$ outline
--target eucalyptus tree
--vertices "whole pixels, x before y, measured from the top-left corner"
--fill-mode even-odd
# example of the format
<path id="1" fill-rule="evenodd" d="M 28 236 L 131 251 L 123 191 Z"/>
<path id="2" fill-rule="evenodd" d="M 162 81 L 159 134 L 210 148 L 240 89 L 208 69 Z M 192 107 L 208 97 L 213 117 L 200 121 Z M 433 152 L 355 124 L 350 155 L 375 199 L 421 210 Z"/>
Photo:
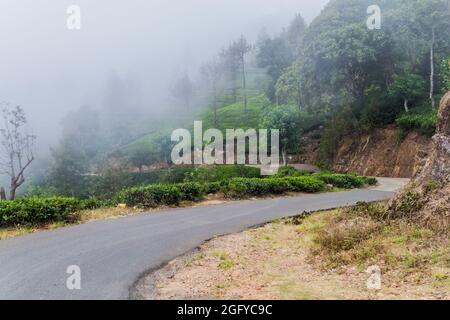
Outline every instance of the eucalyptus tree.
<path id="1" fill-rule="evenodd" d="M 246 80 L 246 58 L 252 49 L 252 47 L 242 34 L 239 39 L 231 43 L 231 45 L 225 50 L 221 54 L 225 61 L 230 71 L 234 72 L 237 70 L 236 67 L 240 68 L 241 75 L 243 96 L 244 110 L 247 111 L 247 103 Z"/>
<path id="2" fill-rule="evenodd" d="M 218 59 L 214 58 L 202 66 L 200 72 L 205 78 L 211 90 L 213 110 L 214 116 L 214 125 L 217 126 L 218 121 L 217 117 L 217 113 L 218 103 L 220 91 L 219 85 L 222 78 L 222 72 L 223 68 L 221 64 Z"/>

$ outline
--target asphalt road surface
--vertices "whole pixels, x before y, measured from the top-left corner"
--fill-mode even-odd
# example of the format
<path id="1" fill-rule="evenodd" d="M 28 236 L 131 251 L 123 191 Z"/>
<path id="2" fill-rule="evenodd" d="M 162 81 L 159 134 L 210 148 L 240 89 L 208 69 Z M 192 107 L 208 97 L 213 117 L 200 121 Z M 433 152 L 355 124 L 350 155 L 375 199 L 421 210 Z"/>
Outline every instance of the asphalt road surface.
<path id="1" fill-rule="evenodd" d="M 237 232 L 249 227 L 270 221 L 277 218 L 298 214 L 304 211 L 311 211 L 334 208 L 354 204 L 360 201 L 377 201 L 392 197 L 395 191 L 406 183 L 405 179 L 381 178 L 381 185 L 375 188 L 270 199 L 242 201 L 213 205 L 167 210 L 116 219 L 105 220 L 40 232 L 0 241 L 0 299 L 127 299 L 134 283 L 146 271 L 157 268 L 166 262 L 193 249 L 206 240 L 218 235 Z M 70 274 L 66 273 L 68 266 L 79 266 L 81 273 L 81 289 L 68 289 L 66 283 Z"/>

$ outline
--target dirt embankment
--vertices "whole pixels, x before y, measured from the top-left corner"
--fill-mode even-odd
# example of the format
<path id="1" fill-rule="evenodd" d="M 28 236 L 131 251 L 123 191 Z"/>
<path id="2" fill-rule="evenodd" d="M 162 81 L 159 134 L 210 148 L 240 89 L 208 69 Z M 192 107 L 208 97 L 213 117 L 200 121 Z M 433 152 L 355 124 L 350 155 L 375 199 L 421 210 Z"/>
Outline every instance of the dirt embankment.
<path id="1" fill-rule="evenodd" d="M 369 134 L 359 136 L 357 135 L 345 137 L 341 142 L 338 148 L 332 169 L 341 172 L 354 172 L 362 175 L 398 177 L 407 178 L 413 177 L 420 168 L 430 152 L 431 148 L 431 139 L 414 132 L 409 133 L 403 141 L 399 142 L 396 137 L 396 130 L 395 126 L 389 126 L 385 128 L 376 129 Z"/>

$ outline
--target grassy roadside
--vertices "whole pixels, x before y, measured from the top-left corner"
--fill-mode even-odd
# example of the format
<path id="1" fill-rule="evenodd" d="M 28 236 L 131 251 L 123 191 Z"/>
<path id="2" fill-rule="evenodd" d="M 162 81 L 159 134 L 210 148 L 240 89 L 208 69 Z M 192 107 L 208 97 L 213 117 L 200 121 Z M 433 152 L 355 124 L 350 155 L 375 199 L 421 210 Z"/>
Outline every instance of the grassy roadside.
<path id="1" fill-rule="evenodd" d="M 159 271 L 151 276 L 156 283 L 156 290 L 153 297 L 161 299 L 188 298 L 261 299 L 450 299 L 450 249 L 449 233 L 442 234 L 402 220 L 386 222 L 367 215 L 367 211 L 359 209 L 342 209 L 318 213 L 302 218 L 294 218 L 273 222 L 262 227 L 231 235 L 216 238 L 204 244 L 199 252 L 188 258 L 180 258 L 171 262 L 166 268 L 177 266 L 169 278 Z M 381 269 L 381 290 L 368 290 L 366 284 L 368 277 L 367 268 L 376 265 Z"/>

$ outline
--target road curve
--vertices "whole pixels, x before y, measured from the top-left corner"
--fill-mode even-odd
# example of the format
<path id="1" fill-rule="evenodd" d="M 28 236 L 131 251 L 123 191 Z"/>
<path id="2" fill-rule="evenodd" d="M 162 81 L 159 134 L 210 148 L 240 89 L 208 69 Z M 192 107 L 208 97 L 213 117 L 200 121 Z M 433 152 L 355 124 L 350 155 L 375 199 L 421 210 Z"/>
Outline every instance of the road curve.
<path id="1" fill-rule="evenodd" d="M 236 232 L 278 218 L 298 214 L 305 210 L 310 211 L 334 208 L 354 204 L 359 201 L 377 201 L 392 197 L 396 188 L 402 186 L 406 181 L 382 178 L 381 186 L 375 188 L 270 199 L 230 202 L 225 204 L 172 209 L 122 218 L 98 221 L 36 233 L 0 241 L 0 299 L 125 299 L 129 297 L 130 288 L 140 275 L 196 247 L 206 240 L 218 235 Z M 81 270 L 81 290 L 68 290 L 65 282 L 69 276 L 66 272 L 68 265 L 78 265 Z M 384 191 L 383 185 L 389 186 Z"/>

